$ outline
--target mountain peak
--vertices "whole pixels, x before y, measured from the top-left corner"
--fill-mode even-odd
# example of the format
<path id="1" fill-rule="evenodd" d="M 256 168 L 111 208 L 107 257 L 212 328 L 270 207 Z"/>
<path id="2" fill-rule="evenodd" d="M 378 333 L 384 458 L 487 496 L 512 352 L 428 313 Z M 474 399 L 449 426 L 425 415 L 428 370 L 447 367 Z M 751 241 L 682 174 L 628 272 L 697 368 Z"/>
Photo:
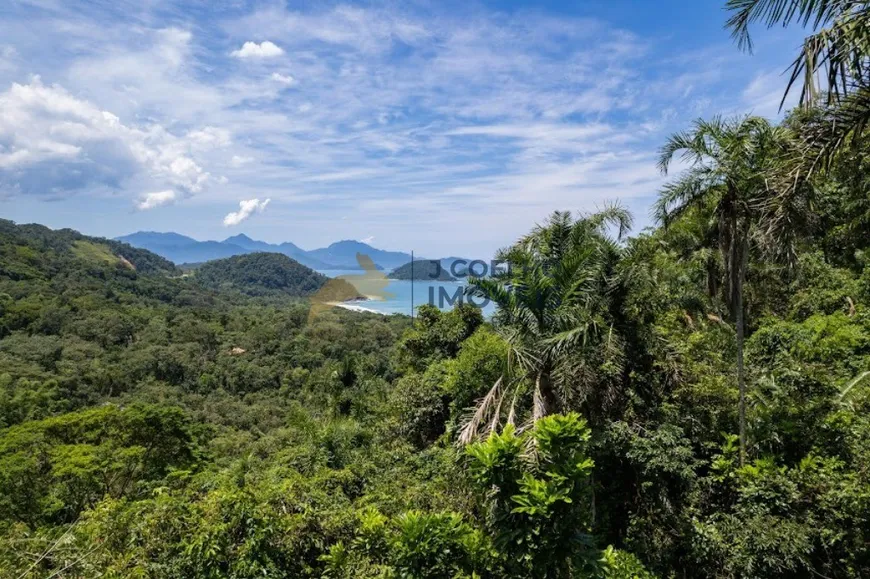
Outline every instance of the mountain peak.
<path id="1" fill-rule="evenodd" d="M 226 243 L 241 242 L 252 242 L 256 241 L 243 233 L 241 233 L 227 238 L 222 242 Z"/>
<path id="2" fill-rule="evenodd" d="M 329 245 L 329 248 L 345 248 L 349 247 L 364 248 L 368 248 L 375 249 L 370 245 L 358 240 L 348 239 L 343 240 L 337 241 Z"/>
<path id="3" fill-rule="evenodd" d="M 195 239 L 173 232 L 139 231 L 131 234 L 115 238 L 116 240 L 128 243 L 137 247 L 144 247 L 144 244 L 167 244 L 198 243 Z"/>

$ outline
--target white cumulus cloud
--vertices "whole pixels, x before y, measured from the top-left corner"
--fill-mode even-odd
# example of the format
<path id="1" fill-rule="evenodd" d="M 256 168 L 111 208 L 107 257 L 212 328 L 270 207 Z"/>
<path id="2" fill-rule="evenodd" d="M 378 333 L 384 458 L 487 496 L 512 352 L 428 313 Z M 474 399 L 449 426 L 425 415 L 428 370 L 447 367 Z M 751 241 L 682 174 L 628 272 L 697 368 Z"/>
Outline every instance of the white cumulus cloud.
<path id="1" fill-rule="evenodd" d="M 176 157 L 169 165 L 170 178 L 177 183 L 187 187 L 192 192 L 200 192 L 205 181 L 209 178 L 209 174 L 204 172 L 202 168 L 189 158 L 185 157 Z"/>
<path id="2" fill-rule="evenodd" d="M 290 75 L 286 75 L 275 72 L 271 74 L 271 79 L 276 82 L 289 86 L 296 84 L 296 79 Z"/>
<path id="3" fill-rule="evenodd" d="M 235 226 L 249 218 L 253 214 L 263 212 L 270 201 L 268 198 L 262 201 L 255 199 L 245 200 L 239 201 L 239 210 L 228 214 L 224 218 L 222 223 L 226 226 Z"/>
<path id="4" fill-rule="evenodd" d="M 175 202 L 177 198 L 175 191 L 171 190 L 166 190 L 164 191 L 152 192 L 142 195 L 136 204 L 136 207 L 140 210 L 148 210 L 165 205 L 171 204 Z"/>
<path id="5" fill-rule="evenodd" d="M 253 41 L 249 41 L 244 43 L 241 48 L 232 52 L 231 56 L 242 59 L 249 58 L 263 58 L 280 56 L 284 53 L 283 49 L 269 41 L 264 41 L 259 44 Z"/>
<path id="6" fill-rule="evenodd" d="M 0 96 L 0 185 L 22 193 L 45 193 L 77 190 L 100 185 L 120 190 L 130 178 L 141 175 L 189 193 L 200 192 L 210 176 L 193 157 L 195 153 L 229 144 L 229 132 L 211 126 L 178 137 L 159 124 L 125 125 L 117 116 L 71 94 L 59 85 L 45 86 L 37 76 L 28 84 L 14 84 Z"/>

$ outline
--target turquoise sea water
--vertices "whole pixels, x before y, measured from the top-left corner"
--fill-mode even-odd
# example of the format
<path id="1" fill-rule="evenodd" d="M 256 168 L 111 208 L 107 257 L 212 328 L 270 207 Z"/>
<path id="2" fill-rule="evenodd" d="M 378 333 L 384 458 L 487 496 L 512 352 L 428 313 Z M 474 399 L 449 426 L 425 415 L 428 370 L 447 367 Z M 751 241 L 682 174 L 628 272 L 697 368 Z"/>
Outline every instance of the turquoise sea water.
<path id="1" fill-rule="evenodd" d="M 354 309 L 366 310 L 386 314 L 400 314 L 411 315 L 412 303 L 415 309 L 421 305 L 430 303 L 444 310 L 449 310 L 461 299 L 467 302 L 468 298 L 461 293 L 465 286 L 464 281 L 448 282 L 431 280 L 390 280 L 385 290 L 386 297 L 381 300 L 371 300 L 353 303 Z M 322 270 L 319 272 L 332 278 L 344 275 L 360 275 L 360 270 Z M 490 317 L 495 309 L 493 304 L 481 303 L 480 299 L 474 298 L 471 303 L 481 308 L 484 317 Z M 449 302 L 455 299 L 454 303 Z"/>

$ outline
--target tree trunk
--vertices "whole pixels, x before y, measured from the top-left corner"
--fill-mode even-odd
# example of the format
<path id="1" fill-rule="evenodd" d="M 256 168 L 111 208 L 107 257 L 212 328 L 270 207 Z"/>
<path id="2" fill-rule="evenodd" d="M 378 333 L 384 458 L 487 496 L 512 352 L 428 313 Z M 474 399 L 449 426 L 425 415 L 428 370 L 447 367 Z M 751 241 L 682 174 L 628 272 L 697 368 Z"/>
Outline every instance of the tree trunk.
<path id="1" fill-rule="evenodd" d="M 731 209 L 728 227 L 723 229 L 722 236 L 727 241 L 726 270 L 728 274 L 728 299 L 736 329 L 737 363 L 737 375 L 739 395 L 738 419 L 739 423 L 739 461 L 741 466 L 745 465 L 746 453 L 746 392 L 744 358 L 745 320 L 743 298 L 743 288 L 748 265 L 749 241 L 745 224 L 738 213 Z M 736 190 L 731 195 L 736 201 Z"/>
<path id="2" fill-rule="evenodd" d="M 736 324 L 737 358 L 737 374 L 739 394 L 739 436 L 740 442 L 739 455 L 740 467 L 744 466 L 746 454 L 746 390 L 743 353 L 744 345 L 745 329 L 743 303 L 743 281 L 744 273 L 741 271 L 738 275 L 736 291 L 736 307 L 735 318 Z"/>
<path id="3" fill-rule="evenodd" d="M 557 412 L 559 404 L 552 382 L 551 370 L 548 367 L 539 371 L 537 376 L 534 397 L 533 419 L 536 421 L 543 417 Z"/>

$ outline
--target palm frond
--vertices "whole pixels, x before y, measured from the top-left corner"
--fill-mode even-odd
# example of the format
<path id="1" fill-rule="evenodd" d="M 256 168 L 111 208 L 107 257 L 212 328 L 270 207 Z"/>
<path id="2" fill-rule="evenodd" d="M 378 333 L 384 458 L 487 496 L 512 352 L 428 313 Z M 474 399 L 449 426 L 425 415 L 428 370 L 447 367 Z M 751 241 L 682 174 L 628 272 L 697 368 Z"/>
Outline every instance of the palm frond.
<path id="1" fill-rule="evenodd" d="M 870 9 L 865 1 L 862 11 L 844 11 L 834 19 L 831 26 L 807 37 L 804 41 L 802 49 L 792 63 L 790 77 L 781 104 L 796 83 L 801 83 L 800 103 L 808 107 L 815 103 L 822 92 L 826 91 L 829 104 L 839 101 L 849 94 L 851 85 L 866 79 L 868 52 L 870 48 Z"/>
<path id="2" fill-rule="evenodd" d="M 847 384 L 846 384 L 837 397 L 837 401 L 841 402 L 846 399 L 854 387 L 869 377 L 870 377 L 870 371 L 865 371 L 852 380 Z"/>
<path id="3" fill-rule="evenodd" d="M 822 169 L 829 168 L 837 153 L 857 144 L 870 126 L 870 85 L 856 87 L 835 106 L 829 106 L 821 110 L 821 114 L 808 118 L 800 127 L 801 135 L 806 147 L 806 157 L 810 162 L 808 176 Z"/>
<path id="4" fill-rule="evenodd" d="M 510 405 L 509 412 L 507 417 L 506 424 L 513 426 L 516 426 L 516 408 L 519 389 L 516 389 Z"/>
<path id="5" fill-rule="evenodd" d="M 532 420 L 536 422 L 549 414 L 550 410 L 547 405 L 542 394 L 540 382 L 539 380 L 536 382 L 533 394 L 533 401 Z"/>
<path id="6" fill-rule="evenodd" d="M 741 48 L 751 51 L 753 46 L 748 28 L 752 22 L 761 22 L 769 28 L 778 24 L 786 27 L 793 23 L 812 28 L 814 32 L 805 39 L 801 50 L 790 66 L 791 72 L 780 104 L 781 108 L 794 85 L 800 85 L 800 103 L 805 107 L 813 106 L 822 93 L 827 93 L 828 104 L 838 103 L 850 95 L 855 84 L 867 85 L 870 62 L 870 3 L 865 0 L 729 0 L 727 7 L 733 13 L 727 24 Z"/>
<path id="7" fill-rule="evenodd" d="M 618 232 L 617 237 L 621 239 L 630 231 L 633 226 L 633 216 L 623 205 L 617 202 L 605 204 L 605 205 L 595 212 L 584 217 L 578 224 L 587 224 L 601 233 L 604 228 L 609 226 L 616 227 Z"/>
<path id="8" fill-rule="evenodd" d="M 704 203 L 710 191 L 719 184 L 718 174 L 708 169 L 698 170 L 691 170 L 680 178 L 664 185 L 652 209 L 653 218 L 659 223 L 666 226 L 691 208 L 699 204 Z"/>
<path id="9" fill-rule="evenodd" d="M 472 414 L 463 419 L 463 425 L 456 443 L 463 445 L 471 443 L 480 433 L 480 428 L 482 424 L 489 422 L 491 414 L 497 415 L 503 395 L 504 376 L 501 376 L 483 398 L 479 400 Z"/>
<path id="10" fill-rule="evenodd" d="M 769 28 L 779 24 L 785 27 L 794 22 L 805 27 L 812 24 L 813 29 L 828 23 L 835 18 L 836 14 L 852 5 L 862 4 L 854 0 L 729 0 L 725 8 L 733 13 L 726 25 L 731 31 L 740 48 L 752 52 L 753 44 L 748 30 L 752 23 L 759 22 Z"/>
<path id="11" fill-rule="evenodd" d="M 659 151 L 659 159 L 657 164 L 659 169 L 662 174 L 667 175 L 670 166 L 676 154 L 682 151 L 691 151 L 693 148 L 693 138 L 691 134 L 687 132 L 679 132 L 669 137 L 665 144 Z"/>

